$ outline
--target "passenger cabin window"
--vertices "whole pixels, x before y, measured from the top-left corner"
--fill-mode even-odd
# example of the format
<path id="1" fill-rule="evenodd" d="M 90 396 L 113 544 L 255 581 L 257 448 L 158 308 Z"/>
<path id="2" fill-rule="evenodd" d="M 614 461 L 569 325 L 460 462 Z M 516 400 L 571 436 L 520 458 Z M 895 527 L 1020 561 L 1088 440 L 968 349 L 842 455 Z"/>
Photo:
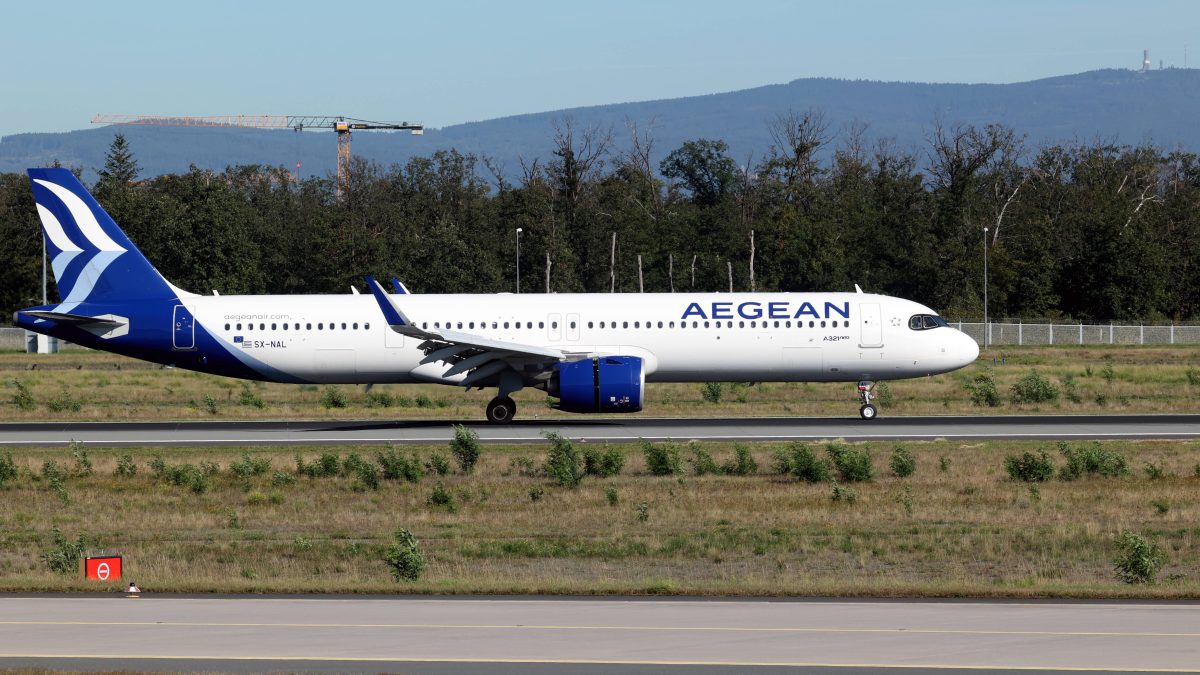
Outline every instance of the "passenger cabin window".
<path id="1" fill-rule="evenodd" d="M 913 330 L 926 330 L 940 327 L 944 327 L 948 325 L 942 317 L 934 315 L 913 315 L 909 321 L 909 328 Z"/>

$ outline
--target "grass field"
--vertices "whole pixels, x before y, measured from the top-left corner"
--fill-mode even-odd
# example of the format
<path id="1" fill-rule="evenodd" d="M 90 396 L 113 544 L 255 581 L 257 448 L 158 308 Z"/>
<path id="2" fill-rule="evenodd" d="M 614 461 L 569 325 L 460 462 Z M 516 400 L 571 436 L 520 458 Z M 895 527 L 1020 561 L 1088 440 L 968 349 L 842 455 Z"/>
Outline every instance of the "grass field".
<path id="1" fill-rule="evenodd" d="M 245 418 L 411 418 L 482 419 L 484 407 L 494 391 L 465 392 L 458 388 L 433 385 L 376 386 L 369 395 L 362 387 L 251 383 L 162 367 L 114 355 L 91 352 L 70 352 L 54 355 L 0 354 L 0 420 L 74 419 L 81 420 Z M 1200 409 L 1200 346 L 1148 347 L 1025 347 L 985 353 L 975 365 L 948 375 L 887 383 L 888 394 L 881 397 L 883 415 L 960 414 L 1194 412 Z M 705 417 L 759 415 L 855 416 L 858 404 L 853 383 L 815 384 L 724 384 L 719 402 L 706 401 L 700 384 L 648 384 L 644 415 Z M 1039 403 L 1012 403 L 1011 387 L 1034 368 L 1059 391 L 1056 399 Z M 516 395 L 522 419 L 567 416 L 550 408 L 544 392 L 526 389 Z M 996 407 L 974 405 L 966 385 L 979 374 L 992 374 L 1000 399 Z"/>
<path id="2" fill-rule="evenodd" d="M 918 467 L 910 478 L 897 478 L 888 470 L 893 444 L 870 445 L 875 476 L 871 481 L 837 484 L 843 499 L 835 500 L 833 482 L 811 484 L 771 472 L 776 443 L 747 446 L 759 467 L 753 475 L 694 475 L 695 448 L 708 452 L 719 466 L 735 454 L 732 444 L 681 445 L 682 474 L 650 476 L 641 445 L 614 446 L 626 462 L 618 476 L 586 477 L 577 489 L 564 488 L 540 472 L 547 446 L 485 447 L 474 474 L 460 474 L 446 448 L 400 448 L 401 457 L 415 451 L 426 464 L 435 452 L 450 460 L 451 472 L 417 481 L 381 480 L 376 490 L 352 476 L 298 477 L 294 448 L 253 448 L 246 451 L 260 466 L 244 463 L 242 449 L 166 450 L 156 477 L 153 450 L 86 449 L 87 463 L 65 448 L 12 451 L 17 474 L 0 489 L 0 590 L 99 590 L 75 574 L 53 574 L 41 556 L 52 548 L 52 527 L 59 527 L 69 541 L 84 534 L 88 551 L 125 555 L 126 573 L 146 591 L 532 593 L 628 593 L 975 596 L 1200 597 L 1200 442 L 1109 442 L 1103 446 L 1127 459 L 1129 475 L 1028 484 L 1008 478 L 1004 457 L 1044 447 L 1060 466 L 1064 463 L 1056 447 L 1026 442 L 908 443 Z M 1126 586 L 1113 573 L 1116 535 L 1129 529 L 1160 545 L 1167 559 L 1156 584 Z M 380 557 L 394 530 L 411 529 L 429 561 L 423 579 L 396 583 Z M 299 449 L 310 466 L 322 452 L 337 452 L 342 465 L 352 452 L 371 464 L 380 448 Z M 129 451 L 136 475 L 114 476 L 120 456 Z M 439 481 L 452 504 L 431 503 Z"/>

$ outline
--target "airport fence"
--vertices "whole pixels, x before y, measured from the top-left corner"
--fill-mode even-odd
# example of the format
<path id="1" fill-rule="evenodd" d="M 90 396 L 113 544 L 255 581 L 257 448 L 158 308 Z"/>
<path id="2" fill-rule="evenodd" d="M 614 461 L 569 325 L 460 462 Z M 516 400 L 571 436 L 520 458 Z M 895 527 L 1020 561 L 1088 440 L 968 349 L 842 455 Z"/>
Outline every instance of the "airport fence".
<path id="1" fill-rule="evenodd" d="M 987 344 L 995 346 L 1050 345 L 1155 345 L 1200 344 L 1200 324 L 1191 323 L 1169 324 L 1119 324 L 1115 323 L 1099 324 L 1040 321 L 1029 322 L 1009 319 L 1003 322 L 961 321 L 948 321 L 951 325 L 973 337 L 981 345 Z"/>

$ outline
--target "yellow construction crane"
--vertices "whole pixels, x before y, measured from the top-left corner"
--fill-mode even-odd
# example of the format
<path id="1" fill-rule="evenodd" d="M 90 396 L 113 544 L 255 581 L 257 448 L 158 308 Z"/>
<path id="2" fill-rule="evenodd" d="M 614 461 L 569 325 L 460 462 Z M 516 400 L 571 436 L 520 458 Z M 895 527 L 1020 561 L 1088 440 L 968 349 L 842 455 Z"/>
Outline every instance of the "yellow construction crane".
<path id="1" fill-rule="evenodd" d="M 99 114 L 90 119 L 93 124 L 151 125 L 166 126 L 223 127 L 240 128 L 275 129 L 290 128 L 297 132 L 307 129 L 332 129 L 336 134 L 338 146 L 337 177 L 337 187 L 340 195 L 349 169 L 351 132 L 362 130 L 409 130 L 414 136 L 423 134 L 423 125 L 416 122 L 375 122 L 339 116 L 236 115 L 228 116 L 163 116 Z"/>

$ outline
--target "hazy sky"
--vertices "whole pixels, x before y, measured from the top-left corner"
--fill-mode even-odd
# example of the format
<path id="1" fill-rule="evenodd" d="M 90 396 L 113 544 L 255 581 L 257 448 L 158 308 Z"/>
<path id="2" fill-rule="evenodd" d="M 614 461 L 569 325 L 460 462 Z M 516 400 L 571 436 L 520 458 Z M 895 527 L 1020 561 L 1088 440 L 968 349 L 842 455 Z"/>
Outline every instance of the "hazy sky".
<path id="1" fill-rule="evenodd" d="M 1200 3 L 1193 0 L 937 0 L 840 1 L 835 2 L 598 0 L 391 2 L 269 2 L 209 0 L 202 2 L 89 2 L 0 2 L 0 49 L 4 65 L 0 95 L 0 134 L 85 128 L 94 113 L 201 115 L 236 114 L 317 114 L 384 120 L 418 120 L 435 127 L 514 114 L 578 106 L 712 93 L 812 77 L 941 82 L 1014 82 L 1109 67 L 1136 68 L 1146 47 L 1154 64 L 1183 66 L 1185 45 L 1190 66 L 1200 65 Z"/>

